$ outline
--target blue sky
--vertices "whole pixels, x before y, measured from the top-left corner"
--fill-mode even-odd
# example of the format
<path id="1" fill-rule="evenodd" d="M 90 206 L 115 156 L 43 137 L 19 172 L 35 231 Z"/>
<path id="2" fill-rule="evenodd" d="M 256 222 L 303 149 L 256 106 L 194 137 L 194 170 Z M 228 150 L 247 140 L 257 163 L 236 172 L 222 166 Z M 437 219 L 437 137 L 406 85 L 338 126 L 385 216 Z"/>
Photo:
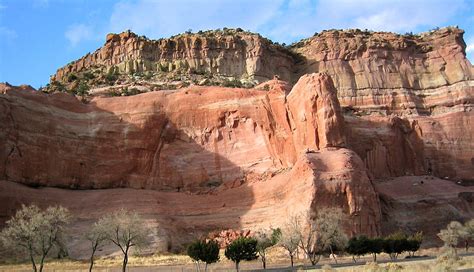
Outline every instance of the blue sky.
<path id="1" fill-rule="evenodd" d="M 191 29 L 195 31 L 228 27 L 240 27 L 254 32 L 258 32 L 274 41 L 291 43 L 325 29 L 338 28 L 355 28 L 397 32 L 401 33 L 410 32 L 418 33 L 438 27 L 457 25 L 465 30 L 468 57 L 474 64 L 474 0 L 466 0 L 328 0 L 209 0 L 205 1 L 177 0 L 139 0 L 121 1 L 97 0 L 0 0 L 0 82 L 6 81 L 14 85 L 29 84 L 37 88 L 49 82 L 49 77 L 58 68 L 102 46 L 107 33 L 130 29 L 138 34 L 153 38 L 167 37 Z"/>

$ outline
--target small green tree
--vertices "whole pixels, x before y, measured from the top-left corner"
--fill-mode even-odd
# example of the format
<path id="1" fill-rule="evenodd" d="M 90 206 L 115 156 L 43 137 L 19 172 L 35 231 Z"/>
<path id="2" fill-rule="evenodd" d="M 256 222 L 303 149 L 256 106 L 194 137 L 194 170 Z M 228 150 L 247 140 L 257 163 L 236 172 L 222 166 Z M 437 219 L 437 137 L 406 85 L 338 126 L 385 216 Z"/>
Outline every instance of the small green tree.
<path id="1" fill-rule="evenodd" d="M 400 231 L 398 231 L 386 237 L 383 242 L 383 251 L 388 254 L 392 260 L 396 260 L 398 257 L 398 255 L 402 253 L 408 249 L 407 242 L 407 235 Z"/>
<path id="2" fill-rule="evenodd" d="M 236 266 L 236 270 L 239 271 L 239 263 L 244 260 L 248 261 L 253 260 L 258 258 L 257 251 L 257 240 L 253 238 L 241 237 L 232 242 L 225 250 L 225 255 L 228 259 L 234 261 Z"/>
<path id="3" fill-rule="evenodd" d="M 408 251 L 410 256 L 412 257 L 414 256 L 416 251 L 418 251 L 423 241 L 423 233 L 420 231 L 409 237 L 408 238 L 407 242 L 407 246 L 406 250 Z"/>
<path id="4" fill-rule="evenodd" d="M 206 241 L 202 240 L 197 240 L 190 244 L 187 249 L 187 254 L 196 262 L 197 270 L 201 272 L 200 262 L 205 262 L 205 271 L 207 271 L 208 264 L 214 263 L 219 260 L 219 246 L 217 242 L 213 240 Z"/>
<path id="5" fill-rule="evenodd" d="M 369 240 L 370 239 L 365 236 L 361 236 L 357 237 L 352 237 L 348 242 L 348 244 L 346 248 L 346 252 L 352 255 L 354 263 L 356 262 L 355 256 L 361 256 L 366 254 L 369 253 Z"/>
<path id="6" fill-rule="evenodd" d="M 373 261 L 376 262 L 377 260 L 377 254 L 380 254 L 383 250 L 384 239 L 380 238 L 376 237 L 378 238 L 367 239 L 367 244 L 366 249 L 367 247 L 367 253 L 369 253 L 373 254 Z"/>
<path id="7" fill-rule="evenodd" d="M 48 254 L 54 246 L 62 244 L 63 235 L 66 227 L 70 220 L 70 214 L 68 210 L 60 206 L 53 207 L 49 207 L 45 210 L 42 210 L 35 205 L 27 206 L 23 205 L 11 219 L 6 222 L 6 227 L 1 231 L 0 236 L 3 244 L 14 251 L 22 249 L 27 252 L 32 265 L 33 271 L 43 271 L 44 261 Z M 37 260 L 39 257 L 39 270 L 37 266 Z"/>
<path id="8" fill-rule="evenodd" d="M 266 269 L 266 250 L 271 247 L 275 245 L 277 242 L 279 230 L 275 229 L 271 229 L 273 230 L 262 230 L 257 232 L 255 236 L 255 237 L 257 241 L 257 250 L 262 262 L 263 269 Z"/>

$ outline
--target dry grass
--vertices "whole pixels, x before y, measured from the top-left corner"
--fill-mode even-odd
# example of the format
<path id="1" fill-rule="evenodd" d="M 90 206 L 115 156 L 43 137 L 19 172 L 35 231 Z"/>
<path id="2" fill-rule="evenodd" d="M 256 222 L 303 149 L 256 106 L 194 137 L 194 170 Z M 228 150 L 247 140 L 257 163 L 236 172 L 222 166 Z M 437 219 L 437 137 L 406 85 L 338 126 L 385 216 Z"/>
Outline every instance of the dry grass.
<path id="1" fill-rule="evenodd" d="M 387 272 L 410 271 L 430 271 L 434 272 L 449 271 L 454 271 L 458 269 L 474 268 L 474 256 L 464 257 L 453 265 L 446 263 L 437 263 L 437 259 L 429 260 L 423 260 L 400 263 L 386 263 L 382 264 L 372 262 L 370 256 L 361 258 L 360 263 L 367 262 L 363 265 L 354 267 L 336 268 L 330 266 L 335 262 L 327 257 L 321 260 L 322 269 L 317 271 L 334 272 L 332 271 L 351 272 Z M 172 254 L 158 254 L 149 256 L 132 256 L 129 260 L 129 267 L 147 267 L 166 266 L 170 266 L 179 267 L 181 266 L 189 268 L 187 270 L 193 269 L 192 265 L 192 261 L 188 256 Z M 87 271 L 89 263 L 85 261 L 61 260 L 63 261 L 50 260 L 45 265 L 45 271 Z M 268 254 L 269 262 L 269 266 L 273 267 L 277 266 L 284 267 L 289 265 L 289 259 L 285 251 L 279 248 L 271 248 Z M 103 258 L 97 259 L 94 271 L 108 271 L 112 268 L 116 269 L 121 267 L 121 255 L 114 258 Z M 0 265 L 0 271 L 10 271 L 14 272 L 27 271 L 31 271 L 31 265 L 27 263 L 12 265 Z M 212 266 L 232 270 L 233 268 L 233 263 L 226 259 L 221 250 L 219 263 Z M 260 260 L 250 262 L 246 262 L 242 263 L 244 269 L 251 269 L 260 268 Z M 352 262 L 351 256 L 338 257 L 339 263 L 348 263 Z M 427 255 L 434 256 L 438 251 L 433 249 L 422 251 L 420 255 Z M 309 265 L 308 261 L 297 260 L 294 265 Z M 387 258 L 383 255 L 378 258 L 380 260 Z"/>

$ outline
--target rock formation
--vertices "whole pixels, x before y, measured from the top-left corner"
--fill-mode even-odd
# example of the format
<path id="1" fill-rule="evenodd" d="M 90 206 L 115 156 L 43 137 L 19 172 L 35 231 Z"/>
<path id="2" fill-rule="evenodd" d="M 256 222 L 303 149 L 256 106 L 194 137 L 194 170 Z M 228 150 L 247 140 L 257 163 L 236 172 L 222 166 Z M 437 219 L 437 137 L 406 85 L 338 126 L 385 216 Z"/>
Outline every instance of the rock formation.
<path id="1" fill-rule="evenodd" d="M 94 68 L 102 68 L 105 72 L 114 71 L 131 74 L 139 72 L 170 72 L 176 70 L 197 73 L 211 73 L 240 78 L 247 77 L 261 81 L 273 78 L 274 74 L 280 75 L 282 79 L 290 80 L 293 62 L 292 57 L 285 52 L 283 47 L 274 44 L 259 35 L 239 30 L 225 30 L 223 31 L 210 31 L 200 34 L 183 34 L 167 39 L 151 40 L 143 36 L 139 36 L 129 31 L 118 34 L 108 34 L 104 46 L 92 53 L 59 69 L 52 79 L 58 81 L 67 81 L 67 76 L 72 73 L 76 73 Z"/>
<path id="2" fill-rule="evenodd" d="M 166 250 L 176 249 L 195 235 L 224 232 L 222 240 L 260 228 L 282 226 L 291 215 L 316 211 L 321 207 L 334 206 L 342 208 L 346 214 L 344 228 L 348 234 L 380 235 L 394 231 L 394 226 L 408 231 L 425 230 L 431 237 L 450 220 L 463 220 L 474 216 L 471 185 L 474 177 L 473 105 L 474 81 L 473 68 L 465 56 L 462 29 L 445 28 L 420 35 L 400 35 L 382 32 L 344 31 L 327 31 L 286 48 L 272 43 L 258 35 L 236 30 L 188 34 L 155 41 L 128 32 L 108 35 L 104 47 L 58 70 L 45 92 L 38 92 L 27 86 L 0 85 L 0 221 L 4 222 L 21 204 L 34 202 L 44 206 L 56 203 L 69 207 L 79 220 L 73 226 L 79 231 L 105 213 L 121 207 L 137 210 L 160 230 L 155 244 Z M 235 80 L 248 79 L 260 84 L 252 88 L 229 88 L 211 85 L 215 74 Z M 202 82 L 184 84 L 182 78 L 192 74 L 202 76 Z M 80 256 L 82 244 L 77 244 L 73 256 Z M 157 75 L 160 80 L 170 76 L 173 84 L 158 82 Z M 122 90 L 121 97 L 106 97 L 118 90 Z M 97 78 L 106 81 L 88 87 Z M 150 72 L 150 79 L 136 73 Z M 419 220 L 408 221 L 409 216 L 418 216 Z M 422 214 L 429 214 L 430 218 L 422 221 Z M 437 211 L 424 213 L 430 207 Z"/>

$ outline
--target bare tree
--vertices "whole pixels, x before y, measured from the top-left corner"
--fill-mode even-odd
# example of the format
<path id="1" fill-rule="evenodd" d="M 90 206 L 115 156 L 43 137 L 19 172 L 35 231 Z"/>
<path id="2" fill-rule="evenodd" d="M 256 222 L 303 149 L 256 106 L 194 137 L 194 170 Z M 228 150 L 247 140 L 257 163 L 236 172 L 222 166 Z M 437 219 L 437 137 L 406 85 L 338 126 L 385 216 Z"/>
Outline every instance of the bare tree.
<path id="1" fill-rule="evenodd" d="M 70 215 L 68 210 L 60 206 L 54 207 L 49 207 L 43 211 L 35 205 L 27 206 L 23 205 L 11 219 L 6 222 L 6 226 L 0 234 L 2 242 L 9 248 L 16 250 L 22 249 L 26 251 L 32 264 L 33 271 L 43 271 L 44 261 L 46 257 L 53 247 L 63 244 L 61 240 L 64 236 L 63 234 L 66 226 L 70 220 Z M 36 258 L 39 259 L 39 268 L 38 270 Z"/>
<path id="2" fill-rule="evenodd" d="M 294 255 L 300 243 L 302 238 L 301 229 L 301 216 L 293 216 L 286 225 L 282 228 L 280 233 L 278 236 L 278 245 L 282 246 L 288 253 L 290 257 L 291 265 L 293 268 L 294 264 Z"/>
<path id="3" fill-rule="evenodd" d="M 106 216 L 100 219 L 101 223 L 106 227 L 106 235 L 107 239 L 120 248 L 123 254 L 123 260 L 122 271 L 125 272 L 128 261 L 129 251 L 131 247 L 137 247 L 139 248 L 147 244 L 147 237 L 151 230 L 146 226 L 146 222 L 135 212 L 132 212 L 124 209 L 120 209 L 112 214 Z"/>
<path id="4" fill-rule="evenodd" d="M 94 264 L 94 259 L 96 251 L 100 249 L 107 241 L 107 223 L 103 218 L 93 224 L 90 230 L 86 233 L 85 237 L 90 243 L 91 249 L 90 264 L 89 271 L 91 272 L 93 268 Z"/>
<path id="5" fill-rule="evenodd" d="M 267 249 L 273 246 L 277 243 L 278 235 L 280 235 L 280 230 L 278 229 L 270 229 L 268 230 L 261 230 L 257 231 L 255 235 L 255 239 L 257 240 L 257 251 L 261 259 L 262 263 L 263 269 L 266 269 L 266 260 L 267 262 L 266 253 Z"/>
<path id="6" fill-rule="evenodd" d="M 335 257 L 334 252 L 336 248 L 344 248 L 347 243 L 348 239 L 342 229 L 343 213 L 341 209 L 337 208 L 324 208 L 319 210 L 315 218 L 307 218 L 303 219 L 308 223 L 305 225 L 301 224 L 301 247 L 313 265 L 319 262 L 322 253 L 329 251 L 334 258 L 334 259 L 337 264 L 337 260 Z"/>

